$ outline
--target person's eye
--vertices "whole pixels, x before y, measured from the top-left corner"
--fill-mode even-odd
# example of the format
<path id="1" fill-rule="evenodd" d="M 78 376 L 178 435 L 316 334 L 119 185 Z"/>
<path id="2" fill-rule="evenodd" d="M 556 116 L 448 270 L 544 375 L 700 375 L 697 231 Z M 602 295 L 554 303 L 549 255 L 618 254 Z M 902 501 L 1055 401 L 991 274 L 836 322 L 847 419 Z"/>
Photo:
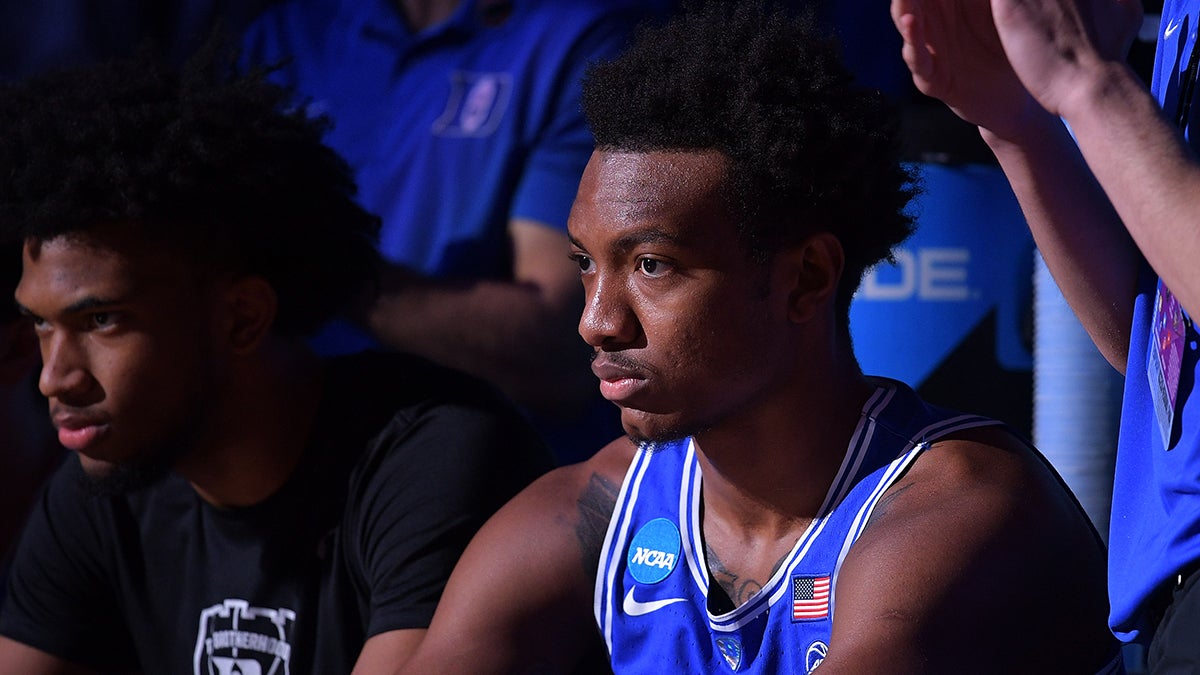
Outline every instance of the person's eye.
<path id="1" fill-rule="evenodd" d="M 115 317 L 113 313 L 107 312 L 98 312 L 90 315 L 91 323 L 96 328 L 104 328 L 112 326 L 115 322 Z"/>
<path id="2" fill-rule="evenodd" d="M 670 269 L 670 265 L 664 261 L 653 258 L 645 257 L 638 259 L 637 264 L 639 271 L 646 276 L 652 278 L 663 277 Z"/>
<path id="3" fill-rule="evenodd" d="M 591 271 L 593 266 L 593 262 L 591 258 L 580 253 L 572 253 L 570 257 L 579 267 L 581 273 Z"/>

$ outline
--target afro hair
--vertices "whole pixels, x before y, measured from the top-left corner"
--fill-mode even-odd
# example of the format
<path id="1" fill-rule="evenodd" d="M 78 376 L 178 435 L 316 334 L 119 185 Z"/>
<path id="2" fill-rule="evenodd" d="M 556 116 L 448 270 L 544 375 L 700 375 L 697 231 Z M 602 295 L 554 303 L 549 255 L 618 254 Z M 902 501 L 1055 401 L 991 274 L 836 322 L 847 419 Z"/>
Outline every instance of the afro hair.
<path id="1" fill-rule="evenodd" d="M 292 93 L 267 81 L 264 69 L 241 73 L 234 66 L 236 56 L 216 37 L 180 68 L 171 68 L 144 49 L 135 56 L 0 85 L 0 199 L 0 241 L 46 240 L 108 225 L 135 228 L 138 235 L 187 257 L 198 265 L 265 277 L 280 298 L 275 330 L 282 335 L 304 336 L 361 298 L 375 276 L 379 220 L 356 204 L 354 180 L 346 163 L 321 141 L 329 122 L 287 107 Z"/>
<path id="2" fill-rule="evenodd" d="M 761 0 L 692 2 L 666 24 L 642 26 L 632 46 L 614 61 L 595 64 L 584 77 L 584 110 L 599 149 L 632 152 L 717 150 L 729 159 L 729 205 L 748 251 L 762 258 L 819 230 L 833 233 L 845 248 L 846 266 L 838 293 L 839 314 L 847 321 L 849 302 L 867 268 L 891 256 L 893 248 L 910 235 L 914 224 L 904 210 L 916 191 L 913 172 L 900 162 L 897 117 L 881 93 L 856 86 L 849 71 L 841 64 L 838 40 L 809 13 L 793 12 Z"/>

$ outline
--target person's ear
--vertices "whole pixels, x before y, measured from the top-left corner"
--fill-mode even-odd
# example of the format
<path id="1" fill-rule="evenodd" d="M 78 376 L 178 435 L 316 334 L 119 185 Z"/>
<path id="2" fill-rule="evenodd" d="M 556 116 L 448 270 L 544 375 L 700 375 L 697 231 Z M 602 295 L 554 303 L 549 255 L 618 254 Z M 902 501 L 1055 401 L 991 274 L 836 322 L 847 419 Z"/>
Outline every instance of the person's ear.
<path id="1" fill-rule="evenodd" d="M 834 303 L 845 264 L 844 249 L 836 236 L 828 232 L 819 232 L 810 236 L 798 245 L 786 251 L 792 285 L 789 295 L 789 319 L 797 324 L 809 321 Z"/>
<path id="2" fill-rule="evenodd" d="M 266 279 L 258 276 L 246 276 L 233 281 L 228 289 L 227 304 L 230 319 L 228 339 L 231 349 L 238 354 L 247 354 L 258 348 L 269 334 L 277 316 L 278 306 L 278 299 L 274 289 Z"/>

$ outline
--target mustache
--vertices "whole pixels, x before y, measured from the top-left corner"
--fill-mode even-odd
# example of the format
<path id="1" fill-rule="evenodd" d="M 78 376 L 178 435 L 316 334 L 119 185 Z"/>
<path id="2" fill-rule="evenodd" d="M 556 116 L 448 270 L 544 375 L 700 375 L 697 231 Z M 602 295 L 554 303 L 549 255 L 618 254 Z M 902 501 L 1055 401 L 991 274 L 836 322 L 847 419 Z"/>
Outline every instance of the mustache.
<path id="1" fill-rule="evenodd" d="M 613 365 L 627 370 L 640 372 L 648 370 L 644 364 L 638 360 L 629 356 L 622 352 L 602 352 L 599 350 L 594 350 L 589 356 L 589 362 L 593 362 L 603 353 L 606 362 Z"/>
<path id="2" fill-rule="evenodd" d="M 93 424 L 100 424 L 108 422 L 107 416 L 88 411 L 90 406 L 77 406 L 60 403 L 52 403 L 48 408 L 48 417 L 53 424 L 56 420 L 69 419 L 82 423 Z"/>

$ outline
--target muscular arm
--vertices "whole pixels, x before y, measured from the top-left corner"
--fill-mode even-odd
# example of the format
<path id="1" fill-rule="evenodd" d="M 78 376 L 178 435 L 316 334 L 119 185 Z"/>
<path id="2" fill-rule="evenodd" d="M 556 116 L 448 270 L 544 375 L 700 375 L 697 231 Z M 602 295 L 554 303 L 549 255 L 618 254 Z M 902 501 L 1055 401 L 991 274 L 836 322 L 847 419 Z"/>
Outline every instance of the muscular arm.
<path id="1" fill-rule="evenodd" d="M 595 383 L 588 366 L 586 345 L 579 338 L 575 328 L 583 302 L 577 267 L 567 258 L 568 242 L 565 233 L 534 221 L 516 220 L 509 226 L 514 251 L 514 277 L 512 281 L 482 280 L 463 282 L 408 278 L 385 281 L 381 296 L 368 314 L 369 327 L 384 344 L 426 357 L 495 382 L 514 399 L 538 411 L 567 417 L 578 412 L 594 393 Z"/>
<path id="2" fill-rule="evenodd" d="M 872 672 L 907 673 L 1082 673 L 1097 672 L 1116 647 L 1107 629 L 1103 547 L 1080 513 L 1045 465 L 1020 444 L 997 430 L 971 432 L 971 439 L 940 442 L 927 451 L 877 505 L 867 528 L 847 557 L 836 580 L 834 622 L 827 658 L 820 668 L 821 675 Z"/>
<path id="3" fill-rule="evenodd" d="M 594 578 L 601 547 L 623 472 L 632 451 L 624 438 L 602 450 L 588 462 L 558 469 L 533 484 L 505 507 L 474 538 L 452 576 L 425 639 L 401 673 L 487 674 L 492 673 L 570 673 L 588 658 L 604 650 L 592 617 Z"/>
<path id="4" fill-rule="evenodd" d="M 1141 256 L 1105 193 L 1108 185 L 1098 181 L 1089 168 L 1094 158 L 1085 159 L 1058 118 L 1045 110 L 1024 86 L 1005 53 L 1013 47 L 1001 41 L 987 3 L 956 0 L 892 0 L 892 17 L 904 40 L 903 56 L 920 91 L 945 101 L 961 118 L 978 125 L 1009 179 L 1038 246 L 1059 287 L 1102 354 L 1117 370 L 1124 371 L 1132 306 Z M 1127 17 L 1112 15 L 1104 38 L 1113 53 L 1125 53 Z"/>

